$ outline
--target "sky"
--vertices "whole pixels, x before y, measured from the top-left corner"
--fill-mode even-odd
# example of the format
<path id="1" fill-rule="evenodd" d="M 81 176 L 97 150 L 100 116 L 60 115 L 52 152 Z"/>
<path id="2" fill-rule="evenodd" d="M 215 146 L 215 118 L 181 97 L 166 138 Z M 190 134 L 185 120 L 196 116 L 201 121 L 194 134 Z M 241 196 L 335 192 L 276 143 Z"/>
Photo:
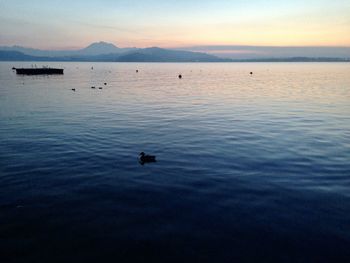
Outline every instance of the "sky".
<path id="1" fill-rule="evenodd" d="M 48 1 L 40 0 L 0 0 L 0 46 L 13 45 L 45 49 L 73 49 L 85 47 L 93 42 L 102 41 L 113 43 L 119 47 L 148 47 L 152 46 L 167 47 L 205 46 L 218 45 L 288 46 L 350 46 L 350 0 L 251 0 L 247 1 L 239 0 L 182 0 L 170 1 L 146 0 L 142 1 L 126 0 L 52 0 Z"/>

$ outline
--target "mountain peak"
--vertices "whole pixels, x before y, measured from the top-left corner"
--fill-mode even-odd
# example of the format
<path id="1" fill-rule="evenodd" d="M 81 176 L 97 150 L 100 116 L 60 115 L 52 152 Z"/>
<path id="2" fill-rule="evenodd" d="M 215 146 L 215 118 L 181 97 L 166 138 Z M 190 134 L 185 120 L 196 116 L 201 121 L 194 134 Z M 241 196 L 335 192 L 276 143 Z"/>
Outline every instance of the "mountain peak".
<path id="1" fill-rule="evenodd" d="M 118 47 L 111 43 L 109 43 L 104 41 L 100 41 L 98 42 L 94 42 L 87 46 L 85 49 L 87 48 L 94 47 L 109 47 L 118 48 Z"/>
<path id="2" fill-rule="evenodd" d="M 81 50 L 82 52 L 90 55 L 107 54 L 111 53 L 115 53 L 119 52 L 119 48 L 113 44 L 102 41 L 98 42 L 95 42 L 91 44 L 85 48 Z"/>

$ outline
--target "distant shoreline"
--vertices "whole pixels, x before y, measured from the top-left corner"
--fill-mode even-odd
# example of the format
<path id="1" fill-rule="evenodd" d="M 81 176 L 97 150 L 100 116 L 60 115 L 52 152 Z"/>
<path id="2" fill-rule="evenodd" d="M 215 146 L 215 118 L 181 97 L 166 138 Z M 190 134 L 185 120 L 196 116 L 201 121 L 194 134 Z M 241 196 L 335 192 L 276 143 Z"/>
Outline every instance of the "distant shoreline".
<path id="1" fill-rule="evenodd" d="M 194 63 L 198 62 L 202 63 L 223 62 L 227 63 L 238 62 L 350 62 L 350 57 L 330 57 L 323 56 L 319 57 L 297 56 L 273 57 L 251 58 L 244 58 L 237 59 L 216 57 L 205 53 L 185 51 L 171 50 L 163 49 L 154 47 L 154 48 L 139 49 L 135 51 L 120 54 L 116 53 L 93 55 L 79 55 L 57 56 L 43 56 L 26 54 L 22 52 L 16 51 L 0 50 L 0 61 L 25 61 L 56 62 L 135 62 L 139 63 L 143 62 L 164 63 Z"/>

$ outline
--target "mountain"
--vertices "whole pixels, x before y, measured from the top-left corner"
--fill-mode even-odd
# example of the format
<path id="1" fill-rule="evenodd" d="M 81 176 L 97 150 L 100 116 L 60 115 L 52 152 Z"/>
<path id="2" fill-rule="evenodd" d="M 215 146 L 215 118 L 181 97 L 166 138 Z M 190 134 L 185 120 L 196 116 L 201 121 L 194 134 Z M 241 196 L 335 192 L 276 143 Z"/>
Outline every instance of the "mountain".
<path id="1" fill-rule="evenodd" d="M 44 50 L 29 48 L 18 46 L 10 46 L 12 47 L 6 46 L 0 47 L 0 50 L 7 51 L 17 51 L 27 55 L 33 56 L 44 57 L 56 57 L 79 56 L 95 56 L 99 55 L 117 53 L 117 54 L 129 52 L 137 48 L 119 48 L 113 44 L 100 41 L 102 42 L 97 42 L 93 43 L 86 47 L 82 49 L 72 50 Z"/>
<path id="2" fill-rule="evenodd" d="M 54 54 L 56 52 L 60 52 L 58 51 L 48 51 L 29 48 L 18 46 L 15 45 L 15 46 L 8 47 L 10 46 L 0 46 L 0 50 L 2 51 L 15 52 L 19 52 L 25 55 L 32 56 L 50 56 Z"/>
<path id="3" fill-rule="evenodd" d="M 142 49 L 132 48 L 119 48 L 111 44 L 104 42 L 97 43 L 94 43 L 83 49 L 72 51 L 46 51 L 20 47 L 18 46 L 0 48 L 0 60 L 15 61 L 13 60 L 26 61 L 34 60 L 39 61 L 95 61 L 118 62 L 225 62 L 229 60 L 206 54 L 206 53 L 186 51 L 164 49 L 156 47 Z"/>
<path id="4" fill-rule="evenodd" d="M 47 57 L 37 57 L 24 54 L 22 52 L 16 51 L 6 51 L 0 50 L 0 61 L 48 61 L 51 59 Z"/>
<path id="5" fill-rule="evenodd" d="M 84 56 L 90 55 L 94 56 L 95 55 L 107 54 L 116 53 L 120 53 L 121 51 L 122 50 L 114 45 L 115 44 L 107 43 L 102 41 L 97 43 L 94 43 L 90 44 L 90 45 L 83 49 L 77 51 L 76 53 L 80 55 L 86 55 Z"/>
<path id="6" fill-rule="evenodd" d="M 4 51 L 0 50 L 0 61 L 62 61 L 71 62 L 75 61 L 96 62 L 350 62 L 350 59 L 342 58 L 322 57 L 320 58 L 304 57 L 272 58 L 258 59 L 237 59 L 239 60 L 222 59 L 202 53 L 188 52 L 193 54 L 187 54 L 186 58 L 183 53 L 178 53 L 178 51 L 170 50 L 162 50 L 156 53 L 143 49 L 123 55 L 113 54 L 108 54 L 95 56 L 51 57 L 33 56 L 27 55 L 17 51 Z M 179 54 L 180 56 L 176 58 L 175 54 Z"/>
<path id="7" fill-rule="evenodd" d="M 202 46 L 186 47 L 175 49 L 165 49 L 154 47 L 142 49 L 134 48 L 120 48 L 110 43 L 99 41 L 91 44 L 85 48 L 73 50 L 42 50 L 17 46 L 0 46 L 0 50 L 5 51 L 16 51 L 28 56 L 38 57 L 34 60 L 41 61 L 41 60 L 82 61 L 133 61 L 137 62 L 141 61 L 150 62 L 190 62 L 245 61 L 311 61 L 309 60 L 324 61 L 348 61 L 350 57 L 350 47 L 288 47 L 266 46 Z M 14 56 L 21 57 L 18 54 L 7 55 L 14 58 Z M 23 59 L 30 59 L 23 56 Z"/>
<path id="8" fill-rule="evenodd" d="M 78 50 L 74 51 L 69 55 L 72 56 L 94 56 L 110 54 L 118 54 L 125 53 L 137 50 L 137 48 L 120 48 L 116 46 L 113 44 L 101 41 L 100 42 L 96 42 L 91 44 L 85 48 Z"/>
<path id="9" fill-rule="evenodd" d="M 154 47 L 150 48 L 140 49 L 121 56 L 116 60 L 123 62 L 143 62 L 141 61 L 148 62 L 223 62 L 228 60 L 222 59 L 215 56 L 204 53 L 196 52 L 182 51 L 165 49 Z"/>
<path id="10" fill-rule="evenodd" d="M 79 50 L 63 51 L 55 50 L 55 51 L 24 48 L 19 46 L 7 47 L 0 47 L 0 61 L 72 61 L 127 62 L 332 62 L 350 62 L 349 58 L 319 57 L 296 56 L 274 57 L 262 57 L 233 59 L 221 58 L 214 55 L 201 52 L 196 52 L 184 50 L 162 49 L 163 48 L 154 47 L 141 49 L 133 48 L 119 48 L 112 44 L 104 42 L 99 42 L 97 43 L 93 43 L 87 47 Z"/>
<path id="11" fill-rule="evenodd" d="M 43 50 L 21 47 L 22 46 L 0 47 L 0 50 L 5 51 L 15 51 L 25 54 L 23 55 L 38 57 L 41 61 L 40 57 L 45 57 L 45 61 L 49 56 L 52 60 L 75 61 L 120 61 L 124 62 L 129 61 L 162 62 L 207 62 L 224 61 L 226 60 L 215 56 L 200 52 L 196 52 L 164 49 L 155 47 L 142 49 L 132 48 L 120 48 L 110 43 L 102 42 L 103 41 L 90 44 L 90 45 L 85 48 L 77 50 Z M 18 58 L 19 54 L 17 54 Z"/>

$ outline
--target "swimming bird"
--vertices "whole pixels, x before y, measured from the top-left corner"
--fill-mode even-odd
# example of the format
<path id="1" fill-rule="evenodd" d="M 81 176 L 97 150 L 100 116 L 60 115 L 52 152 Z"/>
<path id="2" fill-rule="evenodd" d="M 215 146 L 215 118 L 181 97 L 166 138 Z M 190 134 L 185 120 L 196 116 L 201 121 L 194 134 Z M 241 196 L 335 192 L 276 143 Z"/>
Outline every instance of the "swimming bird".
<path id="1" fill-rule="evenodd" d="M 76 89 L 74 88 L 70 89 L 73 91 L 76 91 Z"/>
<path id="2" fill-rule="evenodd" d="M 178 74 L 178 78 L 181 79 L 182 77 L 181 73 L 179 76 Z"/>
<path id="3" fill-rule="evenodd" d="M 140 71 L 136 70 L 136 74 L 137 73 Z"/>
<path id="4" fill-rule="evenodd" d="M 143 152 L 142 151 L 139 155 L 139 160 L 142 165 L 145 163 L 157 162 L 156 161 L 156 157 L 151 155 L 147 155 Z"/>
<path id="5" fill-rule="evenodd" d="M 102 88 L 103 87 L 99 87 L 100 91 Z"/>
<path id="6" fill-rule="evenodd" d="M 254 72 L 250 72 L 250 75 L 254 74 L 252 73 Z"/>
<path id="7" fill-rule="evenodd" d="M 95 86 L 91 86 L 91 89 L 95 89 Z"/>
<path id="8" fill-rule="evenodd" d="M 105 85 L 107 85 L 106 81 L 104 84 Z"/>

